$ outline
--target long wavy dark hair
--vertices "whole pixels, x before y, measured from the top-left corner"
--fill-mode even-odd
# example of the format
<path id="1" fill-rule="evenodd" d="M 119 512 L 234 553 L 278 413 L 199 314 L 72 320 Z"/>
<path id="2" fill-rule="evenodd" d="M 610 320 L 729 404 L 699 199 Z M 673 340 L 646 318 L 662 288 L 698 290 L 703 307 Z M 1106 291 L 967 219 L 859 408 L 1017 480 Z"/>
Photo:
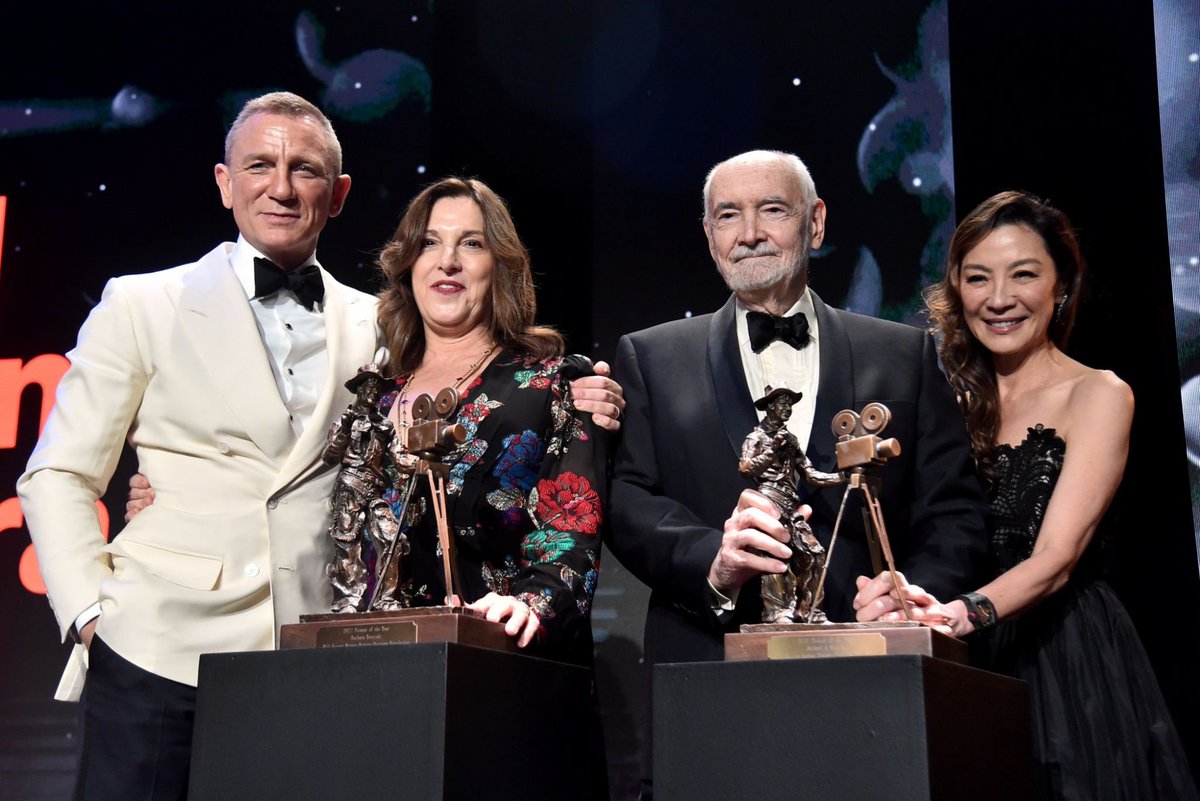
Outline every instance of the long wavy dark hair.
<path id="1" fill-rule="evenodd" d="M 1075 323 L 1086 270 L 1074 228 L 1064 213 L 1034 195 L 1021 191 L 1005 191 L 988 198 L 971 211 L 955 230 L 949 248 L 945 274 L 942 280 L 926 290 L 925 301 L 933 331 L 940 341 L 939 350 L 943 366 L 965 416 L 973 455 L 981 476 L 990 490 L 995 484 L 994 448 L 1000 422 L 1000 410 L 995 371 L 990 352 L 972 335 L 964 318 L 960 287 L 962 263 L 966 255 L 992 232 L 1006 225 L 1023 226 L 1040 236 L 1054 264 L 1058 291 L 1065 291 L 1065 301 L 1050 322 L 1049 337 L 1058 348 L 1065 349 Z"/>
<path id="2" fill-rule="evenodd" d="M 564 338 L 552 328 L 534 324 L 536 313 L 536 296 L 528 252 L 518 236 L 512 218 L 504 201 L 480 180 L 448 176 L 428 186 L 411 200 L 393 236 L 381 251 L 378 263 L 386 283 L 379 295 L 378 319 L 391 357 L 384 368 L 392 374 L 410 373 L 420 365 L 425 349 L 424 329 L 413 291 L 411 270 L 421 251 L 431 212 L 437 201 L 446 198 L 467 197 L 483 212 L 485 244 L 495 260 L 492 278 L 488 324 L 493 341 L 531 362 L 564 354 Z"/>

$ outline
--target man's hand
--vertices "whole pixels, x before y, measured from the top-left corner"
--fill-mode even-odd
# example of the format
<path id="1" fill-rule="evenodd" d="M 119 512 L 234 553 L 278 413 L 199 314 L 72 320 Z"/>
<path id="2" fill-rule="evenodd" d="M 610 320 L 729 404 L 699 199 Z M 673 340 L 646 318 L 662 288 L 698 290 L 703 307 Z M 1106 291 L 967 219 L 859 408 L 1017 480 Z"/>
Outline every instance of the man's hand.
<path id="1" fill-rule="evenodd" d="M 147 477 L 139 473 L 135 473 L 130 479 L 130 488 L 126 505 L 125 522 L 129 523 L 135 516 L 148 506 L 152 505 L 155 499 L 155 493 Z"/>
<path id="2" fill-rule="evenodd" d="M 725 522 L 721 547 L 709 570 L 708 578 L 714 589 L 727 596 L 747 581 L 765 573 L 784 573 L 787 568 L 786 560 L 791 557 L 791 550 L 786 544 L 790 539 L 787 530 L 779 520 L 780 511 L 767 497 L 754 490 L 744 490 L 733 513 Z M 804 507 L 806 517 L 812 510 Z"/>
<path id="3" fill-rule="evenodd" d="M 90 651 L 90 649 L 99 617 L 96 617 L 86 623 L 79 632 L 80 639 L 87 650 Z"/>
<path id="4" fill-rule="evenodd" d="M 579 411 L 592 413 L 594 422 L 600 427 L 610 431 L 618 431 L 621 425 L 619 419 L 626 405 L 621 386 L 611 379 L 611 368 L 605 361 L 597 361 L 593 367 L 596 375 L 579 378 L 571 382 L 571 391 L 574 404 Z"/>
<path id="5" fill-rule="evenodd" d="M 486 618 L 491 621 L 506 621 L 505 632 L 508 636 L 518 637 L 517 643 L 519 647 L 524 648 L 532 642 L 541 625 L 538 616 L 522 601 L 511 596 L 502 596 L 492 592 L 466 607 L 486 613 Z"/>

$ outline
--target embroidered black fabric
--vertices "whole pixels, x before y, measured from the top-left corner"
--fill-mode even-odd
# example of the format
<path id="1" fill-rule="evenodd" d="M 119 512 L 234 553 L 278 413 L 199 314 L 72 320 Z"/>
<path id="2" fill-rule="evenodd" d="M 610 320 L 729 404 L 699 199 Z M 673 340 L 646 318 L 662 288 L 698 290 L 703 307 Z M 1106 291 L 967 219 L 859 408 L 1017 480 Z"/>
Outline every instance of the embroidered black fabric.
<path id="1" fill-rule="evenodd" d="M 1145 651 L 1127 612 L 1110 586 L 1098 577 L 1096 553 L 1101 542 L 1094 540 L 1067 587 L 1020 616 L 1003 620 L 994 628 L 972 635 L 972 658 L 978 666 L 1026 680 L 1030 695 L 1034 743 L 1045 799 L 1077 799 L 1091 801 L 1194 799 L 1199 797 L 1184 753 Z M 1066 445 L 1053 430 L 1038 424 L 1017 446 L 1002 445 L 997 448 L 997 484 L 989 507 L 988 522 L 997 576 L 1030 557 L 1065 459 Z"/>

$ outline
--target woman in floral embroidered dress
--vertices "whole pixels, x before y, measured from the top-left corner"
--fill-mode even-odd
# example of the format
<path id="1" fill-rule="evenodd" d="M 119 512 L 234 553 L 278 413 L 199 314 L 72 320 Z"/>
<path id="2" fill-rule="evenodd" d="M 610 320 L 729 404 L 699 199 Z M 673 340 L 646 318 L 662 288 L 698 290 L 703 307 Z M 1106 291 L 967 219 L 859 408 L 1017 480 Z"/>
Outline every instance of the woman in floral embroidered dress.
<path id="1" fill-rule="evenodd" d="M 1032 732 L 1042 794 L 1047 799 L 1129 800 L 1194 799 L 1197 794 L 1183 750 L 1132 621 L 1103 576 L 1096 533 L 1120 483 L 1127 457 L 1134 402 L 1130 388 L 1113 373 L 1089 368 L 1063 353 L 1078 309 L 1085 267 L 1071 223 L 1062 212 L 1023 192 L 1003 192 L 984 201 L 958 227 L 951 241 L 946 276 L 926 294 L 930 315 L 941 340 L 940 356 L 965 414 L 975 460 L 990 494 L 988 517 L 994 580 L 943 604 L 917 587 L 907 587 L 918 620 L 957 636 L 971 635 L 972 657 L 977 665 L 1024 679 L 1030 693 Z M 894 610 L 897 599 L 880 583 L 860 578 L 856 608 L 875 603 Z"/>
<path id="2" fill-rule="evenodd" d="M 380 401 L 401 436 L 413 424 L 412 405 L 417 398 L 452 386 L 460 396 L 457 418 L 468 436 L 441 461 L 450 466 L 446 489 L 450 535 L 454 539 L 463 602 L 503 622 L 522 648 L 536 643 L 537 653 L 586 664 L 591 662 L 590 610 L 599 567 L 605 464 L 603 432 L 573 406 L 569 381 L 589 366 L 581 357 L 564 357 L 564 339 L 552 329 L 535 325 L 535 296 L 529 259 L 503 201 L 478 180 L 447 178 L 426 188 L 413 199 L 379 260 L 385 279 L 378 315 L 390 353 L 389 372 L 398 376 L 395 389 Z M 414 606 L 444 604 L 446 594 L 429 487 L 422 481 L 403 515 L 411 553 L 404 557 L 399 595 Z M 386 496 L 399 515 L 402 503 L 398 490 Z"/>

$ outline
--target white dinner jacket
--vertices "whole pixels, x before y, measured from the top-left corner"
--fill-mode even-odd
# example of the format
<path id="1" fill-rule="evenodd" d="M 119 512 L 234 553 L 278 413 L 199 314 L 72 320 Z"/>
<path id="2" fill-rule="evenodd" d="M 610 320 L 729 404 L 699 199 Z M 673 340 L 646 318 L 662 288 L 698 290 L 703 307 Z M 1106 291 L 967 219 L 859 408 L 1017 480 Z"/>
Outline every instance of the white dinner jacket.
<path id="1" fill-rule="evenodd" d="M 54 407 L 17 489 L 53 607 L 64 638 L 77 615 L 98 600 L 102 606 L 96 634 L 127 660 L 162 677 L 195 685 L 200 653 L 268 649 L 275 645 L 280 623 L 295 622 L 301 612 L 327 611 L 331 595 L 324 569 L 332 554 L 326 531 L 335 470 L 322 466 L 319 457 L 329 425 L 353 399 L 342 383 L 372 358 L 377 338 L 374 297 L 338 283 L 322 269 L 329 369 L 310 424 L 297 441 L 244 291 L 228 262 L 231 243 L 222 244 L 195 263 L 154 273 L 113 278 L 83 326 L 58 390 Z M 105 492 L 127 438 L 136 451 L 139 469 L 152 481 L 157 499 L 108 544 L 101 535 L 95 501 Z"/>

